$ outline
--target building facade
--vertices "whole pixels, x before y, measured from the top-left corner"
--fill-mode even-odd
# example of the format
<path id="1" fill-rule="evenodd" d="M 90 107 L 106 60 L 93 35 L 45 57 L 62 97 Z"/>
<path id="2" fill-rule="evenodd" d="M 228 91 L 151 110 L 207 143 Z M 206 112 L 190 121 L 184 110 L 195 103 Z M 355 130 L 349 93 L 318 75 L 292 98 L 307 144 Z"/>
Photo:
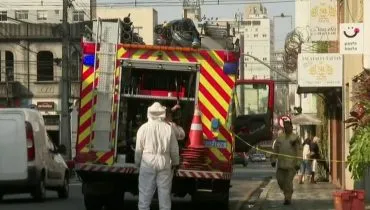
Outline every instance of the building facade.
<path id="1" fill-rule="evenodd" d="M 21 21 L 32 23 L 61 23 L 63 16 L 63 1 L 47 0 L 30 0 L 26 1 L 22 0 L 1 0 L 0 18 L 0 22 L 7 23 L 18 23 Z M 68 18 L 69 22 L 76 22 L 87 21 L 96 17 L 95 11 L 96 4 L 96 0 L 75 0 L 71 2 L 68 12 Z"/>
<path id="2" fill-rule="evenodd" d="M 273 25 L 271 20 L 267 16 L 267 10 L 260 4 L 254 4 L 256 5 L 251 5 L 246 8 L 245 20 L 243 20 L 244 30 L 244 53 L 255 57 L 259 59 L 265 63 L 269 65 L 271 64 L 271 55 L 273 52 Z M 244 59 L 245 65 L 245 70 L 244 75 L 245 79 L 270 79 L 272 75 L 271 74 L 271 70 L 262 64 L 258 62 L 254 59 L 247 56 L 246 55 Z"/>
<path id="3" fill-rule="evenodd" d="M 59 125 L 61 108 L 60 95 L 60 85 L 62 70 L 61 66 L 62 58 L 62 34 L 57 32 L 61 24 L 20 24 L 0 23 L 0 32 L 9 35 L 0 37 L 0 107 L 28 107 L 34 104 L 44 116 L 45 122 L 49 135 L 55 143 L 59 143 Z M 79 82 L 80 71 L 79 67 L 80 57 L 80 35 L 84 30 L 85 23 L 71 24 L 71 52 L 69 65 L 70 77 L 72 85 L 71 90 L 71 100 L 79 98 Z"/>
<path id="4" fill-rule="evenodd" d="M 158 14 L 156 10 L 152 8 L 137 8 L 115 7 L 97 7 L 97 17 L 104 19 L 109 19 L 120 18 L 122 19 L 130 14 L 130 17 L 134 27 L 134 32 L 138 33 L 143 39 L 145 43 L 150 45 L 153 44 L 155 39 L 154 28 L 158 23 Z"/>

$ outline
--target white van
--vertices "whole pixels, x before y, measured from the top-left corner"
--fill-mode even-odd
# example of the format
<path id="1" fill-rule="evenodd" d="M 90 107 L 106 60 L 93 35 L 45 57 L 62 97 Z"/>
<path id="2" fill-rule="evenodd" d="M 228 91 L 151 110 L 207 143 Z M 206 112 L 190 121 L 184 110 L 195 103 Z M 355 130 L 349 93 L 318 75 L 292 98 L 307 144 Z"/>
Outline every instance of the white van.
<path id="1" fill-rule="evenodd" d="M 57 191 L 60 198 L 68 198 L 69 194 L 69 170 L 61 154 L 67 149 L 63 146 L 57 148 L 48 137 L 42 115 L 37 110 L 18 108 L 4 108 L 0 110 L 0 201 L 5 194 L 30 193 L 37 201 L 43 201 L 46 196 L 46 190 L 53 190 Z"/>

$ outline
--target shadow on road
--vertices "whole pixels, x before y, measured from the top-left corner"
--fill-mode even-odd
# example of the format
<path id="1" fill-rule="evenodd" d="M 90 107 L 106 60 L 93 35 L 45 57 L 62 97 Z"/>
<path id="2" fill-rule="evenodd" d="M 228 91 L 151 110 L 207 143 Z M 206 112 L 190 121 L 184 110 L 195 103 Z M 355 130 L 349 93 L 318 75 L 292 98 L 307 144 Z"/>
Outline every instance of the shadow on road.
<path id="1" fill-rule="evenodd" d="M 39 202 L 35 200 L 31 197 L 29 198 L 15 198 L 5 199 L 0 202 L 0 205 L 4 204 L 9 205 L 29 204 L 35 204 L 39 203 L 54 202 L 60 200 L 60 199 L 56 197 L 54 198 L 46 198 L 44 202 Z"/>

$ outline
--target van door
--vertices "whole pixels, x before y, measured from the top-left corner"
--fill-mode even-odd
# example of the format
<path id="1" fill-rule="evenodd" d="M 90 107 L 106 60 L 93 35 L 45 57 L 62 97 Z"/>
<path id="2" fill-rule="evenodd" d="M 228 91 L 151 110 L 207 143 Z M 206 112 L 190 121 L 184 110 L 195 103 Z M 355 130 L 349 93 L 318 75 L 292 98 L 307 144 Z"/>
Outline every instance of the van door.
<path id="1" fill-rule="evenodd" d="M 49 183 L 54 186 L 58 184 L 57 183 L 58 179 L 60 179 L 59 174 L 58 174 L 55 162 L 55 148 L 52 142 L 48 136 L 47 137 L 47 147 L 48 149 L 47 154 L 49 154 L 45 157 L 46 159 L 45 161 L 47 165 L 47 178 Z"/>
<path id="2" fill-rule="evenodd" d="M 0 112 L 0 181 L 13 180 L 22 180 L 27 178 L 27 145 L 25 125 L 25 118 L 23 113 L 9 112 Z"/>

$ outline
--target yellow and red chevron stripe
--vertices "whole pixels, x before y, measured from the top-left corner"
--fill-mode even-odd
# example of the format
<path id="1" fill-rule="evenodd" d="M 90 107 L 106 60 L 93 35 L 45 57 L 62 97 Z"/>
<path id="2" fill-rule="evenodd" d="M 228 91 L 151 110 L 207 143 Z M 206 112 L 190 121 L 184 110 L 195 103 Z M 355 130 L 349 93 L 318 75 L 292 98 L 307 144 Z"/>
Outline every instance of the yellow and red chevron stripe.
<path id="1" fill-rule="evenodd" d="M 209 148 L 209 164 L 214 170 L 219 170 L 215 165 L 222 163 L 230 165 L 233 141 L 233 137 L 227 128 L 226 123 L 228 112 L 231 102 L 233 89 L 235 85 L 235 75 L 230 76 L 223 73 L 224 57 L 224 51 L 212 50 L 180 50 L 182 49 L 169 50 L 168 48 L 158 49 L 143 48 L 137 47 L 132 48 L 126 45 L 120 45 L 118 48 L 118 59 L 147 60 L 159 60 L 177 62 L 200 63 L 199 98 L 199 105 L 202 115 L 203 133 L 206 139 L 211 140 L 218 139 L 216 140 L 226 141 L 228 147 L 224 148 Z M 211 128 L 211 122 L 214 118 L 219 119 L 221 126 L 217 132 L 213 132 Z"/>
<path id="2" fill-rule="evenodd" d="M 94 71 L 94 67 L 90 67 L 83 65 L 82 68 L 81 84 L 80 97 L 81 98 L 79 114 L 79 124 L 77 140 L 76 146 L 76 150 L 77 156 L 81 154 L 91 153 L 89 146 L 94 136 L 94 133 L 92 129 L 94 125 L 96 116 L 93 112 L 93 107 L 96 103 L 97 99 L 95 94 L 94 96 L 94 89 L 98 84 L 98 69 Z M 112 138 L 111 139 L 112 144 L 116 142 L 115 140 L 116 136 L 115 136 L 118 105 L 119 92 L 115 92 L 112 99 L 113 101 L 112 112 L 113 110 L 113 116 L 111 120 L 112 129 L 111 134 Z M 114 157 L 114 145 L 112 145 L 112 151 L 106 152 L 94 152 L 97 158 L 96 160 L 91 160 L 91 162 L 105 163 L 112 166 Z M 120 67 L 117 67 L 115 71 L 115 90 L 119 90 L 120 76 Z M 94 72 L 96 71 L 95 78 L 94 77 Z"/>

